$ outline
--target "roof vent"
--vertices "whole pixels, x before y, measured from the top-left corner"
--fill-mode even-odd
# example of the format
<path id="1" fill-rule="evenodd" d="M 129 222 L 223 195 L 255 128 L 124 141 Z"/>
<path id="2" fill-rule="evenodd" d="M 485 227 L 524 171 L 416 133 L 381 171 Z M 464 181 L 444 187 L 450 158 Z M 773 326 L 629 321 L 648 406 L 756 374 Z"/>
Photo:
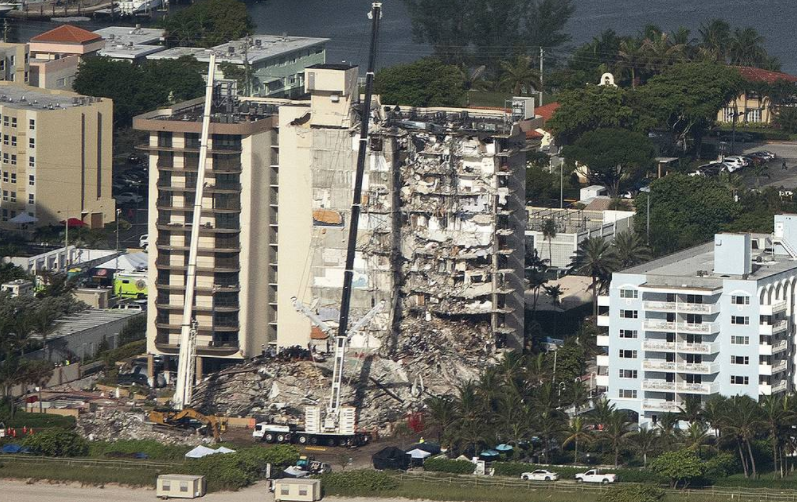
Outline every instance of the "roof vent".
<path id="1" fill-rule="evenodd" d="M 262 40 L 260 39 L 255 39 L 254 42 L 256 47 L 261 47 L 262 45 Z"/>
<path id="2" fill-rule="evenodd" d="M 232 45 L 228 47 L 228 52 L 229 54 L 233 54 L 235 53 L 235 49 Z"/>

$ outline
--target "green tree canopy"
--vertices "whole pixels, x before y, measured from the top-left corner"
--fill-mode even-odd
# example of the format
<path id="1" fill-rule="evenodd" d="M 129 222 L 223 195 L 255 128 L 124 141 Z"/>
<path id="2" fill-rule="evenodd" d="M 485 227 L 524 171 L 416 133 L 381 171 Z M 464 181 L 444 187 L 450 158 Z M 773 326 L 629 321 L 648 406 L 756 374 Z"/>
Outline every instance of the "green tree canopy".
<path id="1" fill-rule="evenodd" d="M 563 154 L 568 160 L 577 162 L 588 167 L 588 176 L 591 182 L 605 186 L 614 198 L 618 195 L 621 182 L 626 180 L 639 178 L 651 165 L 655 152 L 654 145 L 645 135 L 624 129 L 599 129 L 583 134 L 573 145 L 565 147 Z"/>
<path id="2" fill-rule="evenodd" d="M 651 248 L 658 254 L 668 253 L 709 241 L 715 233 L 721 230 L 722 226 L 731 222 L 737 217 L 739 209 L 733 198 L 732 192 L 717 181 L 707 178 L 672 174 L 652 182 L 650 193 L 640 193 L 636 200 L 637 216 L 636 221 L 645 223 L 647 215 L 647 198 L 650 197 Z"/>
<path id="3" fill-rule="evenodd" d="M 586 132 L 602 128 L 625 128 L 632 129 L 639 125 L 639 116 L 635 111 L 631 103 L 629 91 L 618 87 L 592 85 L 588 85 L 579 89 L 563 92 L 559 97 L 558 101 L 560 105 L 556 112 L 546 126 L 551 128 L 559 144 L 569 144 L 573 142 Z"/>
<path id="4" fill-rule="evenodd" d="M 116 61 L 103 57 L 95 57 L 82 60 L 73 86 L 79 94 L 109 98 L 114 101 L 114 120 L 117 125 L 129 126 L 134 116 L 168 104 L 194 98 L 202 95 L 204 88 L 204 81 L 201 74 L 204 67 L 191 57 L 185 57 L 174 60 L 149 61 L 141 65 L 133 65 L 125 61 Z"/>
<path id="5" fill-rule="evenodd" d="M 637 90 L 639 102 L 637 108 L 652 116 L 660 126 L 665 127 L 674 134 L 681 148 L 686 152 L 689 145 L 688 138 L 695 139 L 695 146 L 699 144 L 706 130 L 715 122 L 718 112 L 739 93 L 743 86 L 741 76 L 733 69 L 717 63 L 697 63 L 691 62 L 674 65 L 648 81 L 648 83 Z"/>
<path id="6" fill-rule="evenodd" d="M 705 472 L 705 464 L 693 451 L 687 450 L 664 452 L 650 464 L 650 469 L 654 472 L 668 479 L 672 488 L 677 488 L 680 484 L 684 488 L 688 487 L 690 482 L 702 476 Z"/>
<path id="7" fill-rule="evenodd" d="M 463 74 L 456 66 L 444 64 L 440 60 L 433 58 L 425 58 L 412 63 L 393 66 L 379 71 L 375 78 L 375 92 L 381 95 L 382 103 L 409 106 L 465 106 L 466 93 Z"/>
<path id="8" fill-rule="evenodd" d="M 254 26 L 245 4 L 238 0 L 199 0 L 187 8 L 165 17 L 162 22 L 162 26 L 166 31 L 166 37 L 169 45 L 211 47 L 244 37 L 253 33 Z"/>

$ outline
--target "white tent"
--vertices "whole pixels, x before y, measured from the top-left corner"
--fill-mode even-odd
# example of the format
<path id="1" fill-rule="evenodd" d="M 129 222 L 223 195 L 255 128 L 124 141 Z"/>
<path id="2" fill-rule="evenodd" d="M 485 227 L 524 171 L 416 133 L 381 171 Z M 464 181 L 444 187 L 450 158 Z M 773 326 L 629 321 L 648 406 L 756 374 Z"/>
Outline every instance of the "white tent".
<path id="1" fill-rule="evenodd" d="M 432 455 L 429 452 L 419 449 L 416 448 L 407 452 L 413 459 L 424 459 Z"/>
<path id="2" fill-rule="evenodd" d="M 148 263 L 148 256 L 146 252 L 138 252 L 121 255 L 117 258 L 113 258 L 97 266 L 96 268 L 118 270 L 123 273 L 130 273 L 147 269 Z"/>
<path id="3" fill-rule="evenodd" d="M 26 213 L 21 213 L 9 220 L 11 223 L 20 224 L 25 224 L 34 223 L 38 221 L 38 219 Z"/>
<path id="4" fill-rule="evenodd" d="M 215 451 L 218 453 L 226 454 L 229 453 L 235 453 L 235 450 L 230 449 L 223 446 L 221 447 L 220 447 Z"/>
<path id="5" fill-rule="evenodd" d="M 187 458 L 202 458 L 206 456 L 215 454 L 220 452 L 219 451 L 200 445 L 186 453 L 185 456 Z"/>

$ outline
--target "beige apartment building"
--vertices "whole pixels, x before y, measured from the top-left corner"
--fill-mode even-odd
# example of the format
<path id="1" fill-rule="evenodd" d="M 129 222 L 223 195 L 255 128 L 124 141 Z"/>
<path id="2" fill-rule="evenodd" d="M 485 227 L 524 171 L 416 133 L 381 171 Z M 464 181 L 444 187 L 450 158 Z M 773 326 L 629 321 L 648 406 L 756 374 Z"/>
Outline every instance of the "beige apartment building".
<path id="1" fill-rule="evenodd" d="M 218 368 L 221 359 L 238 359 L 257 355 L 269 344 L 279 348 L 327 343 L 326 335 L 293 307 L 293 296 L 334 327 L 338 320 L 360 124 L 357 87 L 358 69 L 349 65 L 319 64 L 306 68 L 305 87 L 310 99 L 230 98 L 214 105 L 203 219 L 201 225 L 197 290 L 198 356 L 207 359 L 203 370 Z M 485 334 L 496 347 L 517 347 L 523 344 L 524 169 L 523 132 L 504 110 L 420 109 L 381 106 L 376 100 L 371 108 L 374 119 L 369 146 L 354 271 L 352 318 L 357 319 L 383 300 L 387 306 L 352 342 L 353 347 L 392 348 L 408 330 L 473 329 Z M 150 296 L 148 349 L 151 353 L 177 355 L 179 338 L 192 203 L 201 117 L 201 99 L 136 117 L 134 128 L 149 131 L 150 183 L 150 241 L 150 288 L 158 293 Z"/>
<path id="2" fill-rule="evenodd" d="M 2 174 L 0 178 L 0 228 L 19 229 L 19 224 L 10 221 L 21 213 L 36 218 L 36 226 L 55 224 L 68 218 L 80 219 L 92 228 L 101 228 L 106 223 L 115 221 L 115 202 L 111 194 L 112 160 L 112 123 L 113 103 L 110 99 L 86 97 L 70 92 L 46 90 L 0 81 L 0 170 Z"/>
<path id="3" fill-rule="evenodd" d="M 27 84 L 29 81 L 29 58 L 28 45 L 23 43 L 6 43 L 0 42 L 0 80 L 15 82 L 21 84 Z"/>

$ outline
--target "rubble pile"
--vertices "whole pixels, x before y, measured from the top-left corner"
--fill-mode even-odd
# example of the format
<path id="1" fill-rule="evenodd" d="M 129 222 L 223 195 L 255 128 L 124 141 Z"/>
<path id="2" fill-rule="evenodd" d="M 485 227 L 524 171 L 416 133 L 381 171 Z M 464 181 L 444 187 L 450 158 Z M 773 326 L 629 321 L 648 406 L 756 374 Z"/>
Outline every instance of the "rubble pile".
<path id="1" fill-rule="evenodd" d="M 165 444 L 191 444 L 192 440 L 197 443 L 203 442 L 202 436 L 198 436 L 193 430 L 185 429 L 159 427 L 149 423 L 146 413 L 142 411 L 127 411 L 115 409 L 99 409 L 95 412 L 82 413 L 77 422 L 76 430 L 82 436 L 92 441 L 99 440 L 109 441 L 135 439 L 153 440 Z"/>

